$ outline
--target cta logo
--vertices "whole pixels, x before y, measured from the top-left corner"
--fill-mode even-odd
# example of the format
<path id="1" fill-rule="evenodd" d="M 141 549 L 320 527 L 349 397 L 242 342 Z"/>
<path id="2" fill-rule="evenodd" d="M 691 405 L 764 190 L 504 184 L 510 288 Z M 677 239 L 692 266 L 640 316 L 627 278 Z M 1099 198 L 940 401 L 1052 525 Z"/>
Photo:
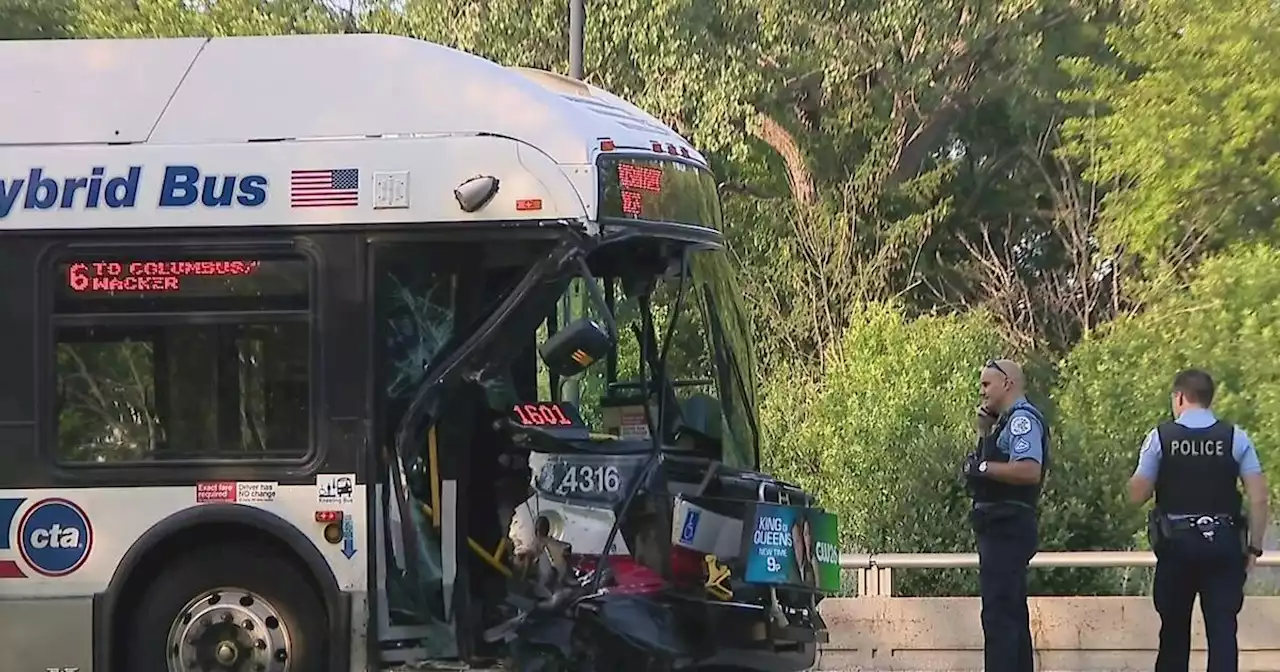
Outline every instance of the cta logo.
<path id="1" fill-rule="evenodd" d="M 93 540 L 92 525 L 84 510 L 74 503 L 62 498 L 47 498 L 30 505 L 17 524 L 17 549 L 25 565 L 39 574 L 48 577 L 60 577 L 74 573 L 85 563 L 91 552 Z M 24 499 L 0 499 L 0 521 L 9 532 L 0 544 L 0 553 L 8 550 L 14 521 Z M 18 563 L 12 560 L 0 560 L 0 578 L 26 578 L 26 574 Z"/>

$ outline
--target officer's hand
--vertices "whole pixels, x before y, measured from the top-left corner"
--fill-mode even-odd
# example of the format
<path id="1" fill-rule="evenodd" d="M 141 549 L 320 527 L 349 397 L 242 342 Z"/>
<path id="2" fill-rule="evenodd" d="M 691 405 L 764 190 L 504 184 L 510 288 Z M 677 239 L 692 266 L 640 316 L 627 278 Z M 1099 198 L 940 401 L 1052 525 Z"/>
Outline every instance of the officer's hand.
<path id="1" fill-rule="evenodd" d="M 997 419 L 997 415 L 988 410 L 983 406 L 979 405 L 976 410 L 976 420 L 975 425 L 979 435 L 984 436 L 989 435 Z"/>
<path id="2" fill-rule="evenodd" d="M 1251 573 L 1256 565 L 1257 560 L 1256 556 L 1247 553 L 1246 558 L 1246 574 Z"/>
<path id="3" fill-rule="evenodd" d="M 978 470 L 978 466 L 982 461 L 976 453 L 969 453 L 962 465 L 962 474 L 967 478 L 977 478 L 981 475 Z"/>

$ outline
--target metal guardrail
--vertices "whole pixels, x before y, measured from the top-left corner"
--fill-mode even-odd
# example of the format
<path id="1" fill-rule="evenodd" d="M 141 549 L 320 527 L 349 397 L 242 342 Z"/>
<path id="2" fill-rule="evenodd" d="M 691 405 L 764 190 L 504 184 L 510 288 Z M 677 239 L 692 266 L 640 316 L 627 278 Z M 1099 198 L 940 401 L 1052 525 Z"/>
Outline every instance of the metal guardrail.
<path id="1" fill-rule="evenodd" d="M 873 554 L 840 554 L 840 565 L 842 569 L 858 571 L 858 596 L 892 596 L 892 570 L 900 569 L 978 568 L 978 553 L 877 553 Z M 1153 552 L 1117 551 L 1045 551 L 1035 554 L 1030 563 L 1030 567 L 1069 568 L 1101 568 L 1154 567 L 1156 562 Z M 1280 567 L 1280 554 L 1269 553 L 1258 559 L 1258 567 Z"/>

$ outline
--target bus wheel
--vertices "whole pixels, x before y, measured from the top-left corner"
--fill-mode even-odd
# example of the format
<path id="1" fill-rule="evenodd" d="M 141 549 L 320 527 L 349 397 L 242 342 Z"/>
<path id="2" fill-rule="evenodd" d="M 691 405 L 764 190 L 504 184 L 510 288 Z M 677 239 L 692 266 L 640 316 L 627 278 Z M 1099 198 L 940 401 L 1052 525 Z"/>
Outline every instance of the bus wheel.
<path id="1" fill-rule="evenodd" d="M 294 564 L 258 545 L 207 546 L 168 563 L 144 593 L 130 622 L 123 627 L 126 669 L 135 672 L 190 672 L 194 671 L 261 672 L 316 672 L 323 669 L 327 618 L 323 602 Z"/>

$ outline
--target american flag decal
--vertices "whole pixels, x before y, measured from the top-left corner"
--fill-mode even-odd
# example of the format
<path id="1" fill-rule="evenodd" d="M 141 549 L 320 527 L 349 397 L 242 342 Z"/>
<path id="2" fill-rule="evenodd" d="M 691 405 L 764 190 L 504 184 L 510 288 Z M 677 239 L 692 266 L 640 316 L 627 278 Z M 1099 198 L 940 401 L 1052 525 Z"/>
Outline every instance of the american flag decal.
<path id="1" fill-rule="evenodd" d="M 310 170 L 295 170 L 291 172 L 290 191 L 290 203 L 292 208 L 323 207 L 346 207 L 359 205 L 359 170 L 354 168 L 344 169 Z"/>

